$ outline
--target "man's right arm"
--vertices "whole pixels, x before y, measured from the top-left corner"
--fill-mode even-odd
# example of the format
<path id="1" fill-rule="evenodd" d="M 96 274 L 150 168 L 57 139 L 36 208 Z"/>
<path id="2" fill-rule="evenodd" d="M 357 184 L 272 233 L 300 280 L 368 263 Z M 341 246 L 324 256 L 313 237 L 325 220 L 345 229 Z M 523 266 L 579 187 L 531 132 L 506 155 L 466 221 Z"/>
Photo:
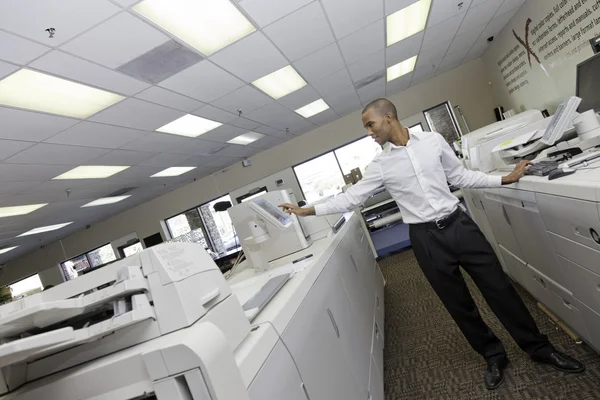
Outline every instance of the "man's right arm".
<path id="1" fill-rule="evenodd" d="M 366 169 L 363 179 L 356 184 L 349 188 L 347 192 L 338 195 L 334 198 L 326 202 L 310 207 L 300 207 L 290 204 L 284 204 L 280 205 L 288 214 L 295 214 L 299 216 L 320 215 L 333 214 L 352 210 L 362 203 L 378 188 L 383 185 L 383 177 L 381 167 L 378 162 L 374 162 Z"/>

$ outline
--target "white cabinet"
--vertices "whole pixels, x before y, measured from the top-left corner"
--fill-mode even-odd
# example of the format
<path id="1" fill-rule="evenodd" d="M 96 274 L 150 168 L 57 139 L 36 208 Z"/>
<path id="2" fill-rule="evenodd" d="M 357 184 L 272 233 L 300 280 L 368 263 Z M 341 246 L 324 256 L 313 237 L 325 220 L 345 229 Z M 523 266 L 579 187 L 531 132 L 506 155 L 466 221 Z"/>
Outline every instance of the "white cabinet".
<path id="1" fill-rule="evenodd" d="M 304 385 L 298 372 L 291 356 L 283 344 L 278 342 L 263 365 L 251 384 L 249 390 L 250 400 L 308 400 L 304 391 Z"/>
<path id="2" fill-rule="evenodd" d="M 526 266 L 525 262 L 520 259 L 508 250 L 501 244 L 499 246 L 501 258 L 504 260 L 505 266 L 508 273 L 512 278 L 527 289 L 525 280 Z"/>
<path id="3" fill-rule="evenodd" d="M 368 400 L 384 400 L 384 389 L 383 376 L 381 370 L 380 371 L 376 364 L 376 362 L 372 357 L 371 362 L 370 378 L 369 395 Z"/>
<path id="4" fill-rule="evenodd" d="M 586 339 L 587 342 L 599 352 L 600 352 L 600 314 L 596 313 L 588 307 L 582 303 L 575 301 L 581 313 L 585 323 L 588 336 Z"/>
<path id="5" fill-rule="evenodd" d="M 527 261 L 523 256 L 514 234 L 504 207 L 501 196 L 496 193 L 487 191 L 483 191 L 481 198 L 483 205 L 491 223 L 490 225 L 497 243 L 502 245 L 503 247 L 522 260 Z"/>

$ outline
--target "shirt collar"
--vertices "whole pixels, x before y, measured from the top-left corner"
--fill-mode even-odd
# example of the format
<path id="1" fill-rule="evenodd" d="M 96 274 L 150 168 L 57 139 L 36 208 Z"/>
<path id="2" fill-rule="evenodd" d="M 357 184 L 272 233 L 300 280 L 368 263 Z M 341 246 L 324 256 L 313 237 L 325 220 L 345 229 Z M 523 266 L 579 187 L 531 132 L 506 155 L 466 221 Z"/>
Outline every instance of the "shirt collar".
<path id="1" fill-rule="evenodd" d="M 417 142 L 421 139 L 421 135 L 425 132 L 411 131 L 410 129 L 408 130 L 409 134 L 409 140 L 406 145 L 407 146 L 398 146 L 390 142 L 387 142 L 383 147 L 383 154 L 387 154 L 391 153 L 392 150 L 405 148 L 411 144 L 412 141 Z"/>

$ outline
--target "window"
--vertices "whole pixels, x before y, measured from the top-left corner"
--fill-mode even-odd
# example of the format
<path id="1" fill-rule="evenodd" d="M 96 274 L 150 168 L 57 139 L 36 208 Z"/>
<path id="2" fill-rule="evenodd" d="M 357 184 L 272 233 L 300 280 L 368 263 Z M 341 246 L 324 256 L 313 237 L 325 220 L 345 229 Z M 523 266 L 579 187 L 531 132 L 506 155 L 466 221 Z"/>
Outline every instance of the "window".
<path id="1" fill-rule="evenodd" d="M 90 268 L 90 264 L 85 254 L 83 254 L 63 262 L 60 265 L 65 280 L 70 280 L 76 278 L 81 273 L 85 270 Z"/>
<path id="2" fill-rule="evenodd" d="M 294 171 L 297 177 L 307 202 L 312 203 L 324 198 L 340 193 L 345 184 L 342 173 L 335 156 L 333 152 L 331 152 L 294 167 Z"/>
<path id="3" fill-rule="evenodd" d="M 381 146 L 368 136 L 337 149 L 334 152 L 344 175 L 351 173 L 351 170 L 358 167 L 364 176 L 366 168 L 378 154 L 382 151 Z"/>
<path id="4" fill-rule="evenodd" d="M 70 280 L 84 274 L 85 271 L 94 268 L 99 267 L 116 260 L 118 260 L 110 243 L 85 253 L 74 257 L 59 264 L 60 268 L 65 280 Z"/>
<path id="5" fill-rule="evenodd" d="M 37 274 L 14 283 L 9 286 L 11 293 L 13 299 L 19 297 L 23 297 L 28 296 L 34 294 L 43 290 L 43 286 L 40 279 L 38 274 Z"/>
<path id="6" fill-rule="evenodd" d="M 117 258 L 115 254 L 111 244 L 110 243 L 91 251 L 86 254 L 88 258 L 92 268 L 101 266 L 116 260 Z"/>
<path id="7" fill-rule="evenodd" d="M 423 125 L 420 123 L 417 124 L 409 127 L 409 131 L 410 130 L 418 132 L 423 132 Z"/>
<path id="8" fill-rule="evenodd" d="M 195 238 L 200 237 L 199 242 L 206 248 L 210 248 L 206 240 L 204 232 L 202 228 L 202 219 L 197 208 L 194 208 L 176 216 L 168 219 L 166 221 L 167 226 L 173 239 L 192 232 Z"/>
<path id="9" fill-rule="evenodd" d="M 214 205 L 219 202 L 227 201 L 231 202 L 230 195 L 226 195 L 204 204 L 199 207 L 205 228 L 209 236 L 213 246 L 213 250 L 220 255 L 225 255 L 229 252 L 237 251 L 240 247 L 231 219 L 227 211 L 215 212 Z"/>
<path id="10" fill-rule="evenodd" d="M 136 254 L 144 250 L 142 245 L 139 241 L 133 244 L 122 248 L 122 250 L 124 257 L 128 257 L 132 255 Z"/>

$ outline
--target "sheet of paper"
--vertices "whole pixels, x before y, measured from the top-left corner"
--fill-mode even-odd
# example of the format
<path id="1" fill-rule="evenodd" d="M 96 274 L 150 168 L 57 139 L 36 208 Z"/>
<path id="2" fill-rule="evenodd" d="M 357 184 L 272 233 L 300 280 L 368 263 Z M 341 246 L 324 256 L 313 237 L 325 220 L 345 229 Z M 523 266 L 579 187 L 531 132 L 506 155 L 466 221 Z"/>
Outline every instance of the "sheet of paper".
<path id="1" fill-rule="evenodd" d="M 527 132 L 514 138 L 505 141 L 496 146 L 492 149 L 492 153 L 511 148 L 524 144 L 530 141 L 536 134 L 538 130 Z"/>

